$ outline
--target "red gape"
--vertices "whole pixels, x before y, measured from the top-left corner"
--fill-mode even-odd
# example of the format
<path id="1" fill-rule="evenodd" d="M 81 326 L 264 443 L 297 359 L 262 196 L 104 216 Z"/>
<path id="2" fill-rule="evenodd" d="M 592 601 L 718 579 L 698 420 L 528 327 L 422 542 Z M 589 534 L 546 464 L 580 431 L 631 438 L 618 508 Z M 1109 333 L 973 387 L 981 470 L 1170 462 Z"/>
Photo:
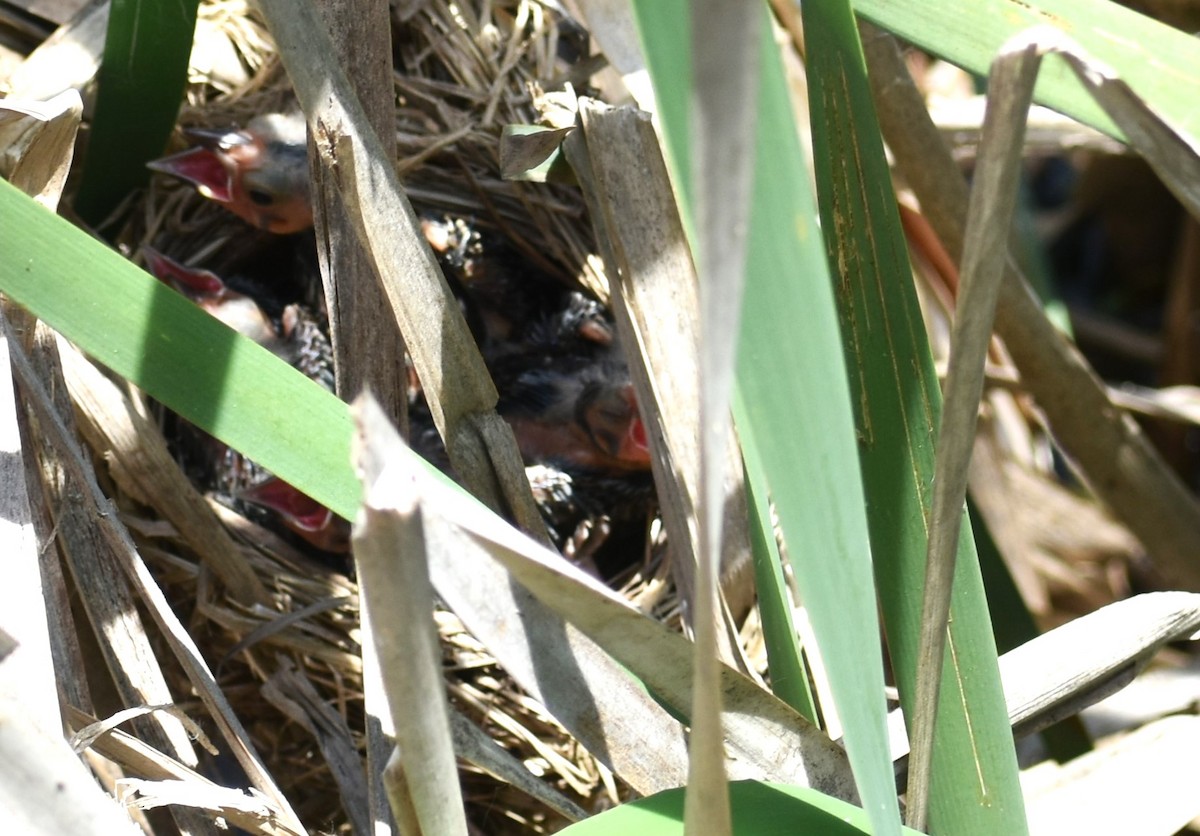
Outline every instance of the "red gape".
<path id="1" fill-rule="evenodd" d="M 238 498 L 274 511 L 286 527 L 320 550 L 338 553 L 347 553 L 350 546 L 350 526 L 348 522 L 288 483 L 275 476 L 238 493 Z"/>

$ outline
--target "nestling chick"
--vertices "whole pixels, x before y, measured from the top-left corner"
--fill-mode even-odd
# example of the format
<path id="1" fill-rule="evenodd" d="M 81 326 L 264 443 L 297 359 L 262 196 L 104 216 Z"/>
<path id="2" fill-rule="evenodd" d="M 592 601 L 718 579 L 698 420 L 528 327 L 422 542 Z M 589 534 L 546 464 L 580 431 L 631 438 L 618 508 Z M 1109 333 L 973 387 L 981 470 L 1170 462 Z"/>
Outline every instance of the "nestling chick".
<path id="1" fill-rule="evenodd" d="M 195 148 L 148 163 L 151 169 L 169 174 L 194 184 L 200 194 L 215 201 L 256 227 L 276 233 L 292 233 L 311 228 L 313 223 L 309 189 L 309 170 L 307 158 L 306 126 L 302 114 L 266 114 L 251 120 L 244 130 L 185 129 L 184 135 L 198 143 Z"/>
<path id="2" fill-rule="evenodd" d="M 327 339 L 313 316 L 298 304 L 287 305 L 276 324 L 253 298 L 233 290 L 211 271 L 186 267 L 149 248 L 143 248 L 150 271 L 174 287 L 202 308 L 230 327 L 259 344 L 329 390 L 333 389 L 332 351 Z M 343 553 L 349 549 L 349 524 L 297 489 L 205 434 L 199 441 L 204 470 L 209 474 L 208 482 L 231 497 L 274 512 L 283 525 L 314 546 L 325 551 Z"/>

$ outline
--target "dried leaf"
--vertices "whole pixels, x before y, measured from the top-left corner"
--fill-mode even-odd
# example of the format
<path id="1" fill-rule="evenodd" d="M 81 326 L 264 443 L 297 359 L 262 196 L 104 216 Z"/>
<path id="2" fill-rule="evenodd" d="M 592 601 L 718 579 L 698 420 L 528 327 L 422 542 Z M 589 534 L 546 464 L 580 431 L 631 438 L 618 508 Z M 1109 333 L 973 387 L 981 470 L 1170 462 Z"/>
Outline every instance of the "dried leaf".
<path id="1" fill-rule="evenodd" d="M 75 140 L 83 110 L 82 101 L 77 91 L 72 89 L 63 92 L 46 102 L 7 98 L 0 101 L 0 176 L 4 176 L 14 185 L 51 210 L 56 210 L 74 156 Z"/>
<path id="2" fill-rule="evenodd" d="M 530 125 L 509 125 L 504 128 L 500 145 L 500 173 L 505 179 L 524 180 L 535 182 L 570 182 L 573 178 L 561 155 L 560 149 L 563 139 L 575 128 L 569 127 L 556 129 Z"/>

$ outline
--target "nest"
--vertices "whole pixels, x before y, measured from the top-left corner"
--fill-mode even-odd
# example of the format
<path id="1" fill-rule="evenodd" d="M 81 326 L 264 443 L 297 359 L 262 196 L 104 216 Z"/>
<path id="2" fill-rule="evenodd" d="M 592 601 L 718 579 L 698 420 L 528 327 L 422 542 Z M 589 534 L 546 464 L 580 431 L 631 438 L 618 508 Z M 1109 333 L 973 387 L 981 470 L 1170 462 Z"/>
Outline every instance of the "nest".
<path id="1" fill-rule="evenodd" d="M 211 562 L 159 501 L 176 494 L 161 462 L 146 462 L 115 438 L 121 434 L 161 439 L 137 393 L 97 382 L 96 399 L 109 398 L 108 407 L 80 404 L 82 429 L 110 481 L 104 485 L 175 613 L 215 673 L 220 689 L 272 777 L 310 831 L 344 833 L 360 828 L 346 814 L 348 793 L 364 791 L 362 760 L 367 737 L 358 590 L 346 560 L 317 553 L 211 498 L 194 497 L 233 537 L 234 562 L 265 594 L 265 604 L 240 600 L 228 583 L 214 583 Z M 499 176 L 499 137 L 505 124 L 546 122 L 554 90 L 586 83 L 587 35 L 577 25 L 535 0 L 466 3 L 393 3 L 397 167 L 418 213 L 456 217 L 507 242 L 529 268 L 604 301 L 607 294 L 582 200 L 576 191 L 560 186 L 506 181 Z M 452 613 L 436 613 L 447 690 L 454 708 L 573 804 L 593 813 L 626 799 L 631 793 L 514 683 Z M 241 0 L 217 0 L 202 4 L 190 84 L 179 124 L 203 127 L 243 125 L 257 114 L 297 108 L 265 27 Z M 1015 472 L 1008 480 L 1039 496 L 1046 528 L 1027 533 L 1045 563 L 1017 582 L 1042 615 L 1059 598 L 1080 599 L 1080 610 L 1125 593 L 1127 555 L 1137 547 L 1122 530 L 1100 531 L 1102 521 L 1091 517 L 1064 537 L 1061 518 L 1078 519 L 1082 503 L 1040 484 L 1032 488 Z M 159 179 L 110 221 L 120 245 L 133 258 L 148 244 L 182 261 L 206 263 L 219 271 L 270 244 L 270 237 L 236 221 L 186 187 Z M 554 833 L 570 820 L 555 808 L 462 760 L 459 773 L 474 833 Z M 674 628 L 681 614 L 658 528 L 652 525 L 644 560 L 612 580 L 637 607 Z M 171 664 L 161 671 L 184 715 L 208 716 L 184 670 Z M 202 772 L 220 785 L 247 786 L 247 776 L 226 757 L 203 761 Z M 764 670 L 761 630 L 752 616 L 741 635 L 760 675 Z M 1076 553 L 1095 564 L 1083 583 L 1077 566 L 1060 558 Z M 127 701 L 96 698 L 95 716 L 107 716 Z M 111 743 L 97 743 L 95 748 L 120 765 L 127 760 Z M 171 658 L 166 634 L 151 632 L 160 659 Z M 215 728 L 196 730 L 215 738 Z"/>
<path id="2" fill-rule="evenodd" d="M 607 286 L 597 264 L 591 228 L 578 190 L 550 184 L 532 184 L 501 179 L 498 140 L 505 124 L 535 124 L 545 119 L 544 90 L 565 84 L 569 65 L 557 56 L 565 25 L 587 44 L 583 31 L 532 1 L 482 5 L 484 18 L 463 7 L 425 2 L 406 12 L 394 12 L 397 171 L 418 214 L 447 214 L 501 235 L 531 267 L 605 300 Z M 201 5 L 191 79 L 179 120 L 180 126 L 221 128 L 245 124 L 257 114 L 299 110 L 265 26 L 241 0 L 222 0 Z M 230 223 L 227 215 L 179 183 L 155 183 L 141 206 L 140 218 L 125 229 L 120 240 L 131 248 L 164 240 L 182 257 L 210 256 L 229 248 L 262 246 L 261 237 Z M 231 242 L 231 235 L 252 240 Z"/>
<path id="3" fill-rule="evenodd" d="M 153 492 L 132 489 L 137 462 L 112 460 L 113 484 L 107 487 L 157 580 L 217 676 L 218 683 L 274 779 L 313 832 L 350 832 L 341 794 L 356 777 L 341 774 L 319 739 L 322 721 L 342 727 L 362 758 L 365 738 L 357 589 L 347 561 L 319 556 L 211 498 L 205 500 L 237 540 L 238 559 L 268 591 L 272 608 L 245 606 L 212 581 L 203 561 L 155 506 Z M 542 90 L 563 84 L 571 66 L 559 57 L 565 28 L 586 51 L 586 37 L 576 26 L 531 0 L 470 5 L 427 3 L 393 11 L 398 168 L 417 213 L 450 215 L 502 236 L 536 270 L 602 298 L 606 292 L 578 191 L 559 186 L 505 181 L 499 177 L 498 146 L 503 125 L 539 121 Z M 437 613 L 448 690 L 453 705 L 541 778 L 590 812 L 605 809 L 628 795 L 620 783 L 514 684 L 452 614 Z M 216 128 L 244 124 L 256 114 L 298 109 L 264 23 L 240 0 L 202 3 L 192 73 L 179 125 Z M 133 257 L 147 244 L 183 262 L 202 261 L 218 270 L 269 244 L 269 237 L 241 223 L 188 188 L 157 177 L 150 188 L 111 222 L 123 222 L 116 241 Z M 548 833 L 569 822 L 562 814 L 464 761 L 459 766 L 469 818 L 478 833 Z M 663 561 L 648 555 L 646 565 L 626 571 L 622 582 L 647 608 L 670 613 L 675 605 L 665 585 Z M 206 770 L 217 783 L 243 787 L 247 779 L 222 759 Z M 164 671 L 174 694 L 190 694 L 191 686 L 181 670 Z M 97 453 L 120 458 L 109 439 L 93 439 Z M 202 717 L 203 706 L 180 700 L 184 712 Z"/>

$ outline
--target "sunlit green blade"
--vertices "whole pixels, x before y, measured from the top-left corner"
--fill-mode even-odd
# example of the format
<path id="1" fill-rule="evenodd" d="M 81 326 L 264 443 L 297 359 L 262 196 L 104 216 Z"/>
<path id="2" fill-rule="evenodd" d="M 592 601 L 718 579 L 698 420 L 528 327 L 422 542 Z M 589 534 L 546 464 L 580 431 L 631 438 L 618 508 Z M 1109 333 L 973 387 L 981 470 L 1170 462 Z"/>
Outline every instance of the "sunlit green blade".
<path id="1" fill-rule="evenodd" d="M 849 3 L 831 1 L 803 5 L 818 187 L 825 236 L 838 269 L 836 292 L 851 374 L 875 565 L 889 646 L 903 702 L 909 712 L 914 692 L 935 432 L 940 412 L 940 393 L 916 297 L 887 164 L 865 76 L 865 68 Z M 959 544 L 946 672 L 941 693 L 930 820 L 935 833 L 1018 834 L 1026 830 L 1012 742 L 983 591 L 969 525 L 964 519 Z"/>
<path id="2" fill-rule="evenodd" d="M 741 431 L 739 435 L 745 461 L 747 498 L 751 517 L 749 524 L 759 611 L 768 659 L 771 687 L 775 694 L 815 724 L 819 723 L 815 699 L 797 638 L 772 521 L 762 459 L 750 422 L 742 417 L 742 405 L 735 402 L 734 414 Z"/>
<path id="3" fill-rule="evenodd" d="M 938 0 L 852 0 L 857 13 L 919 47 L 977 73 L 985 74 L 1001 45 L 1012 36 L 1037 24 L 1060 27 L 1095 57 L 1110 65 L 1140 95 L 1151 100 L 1171 122 L 1195 136 L 1200 134 L 1200 113 L 1195 106 L 1195 91 L 1200 83 L 1200 43 L 1192 36 L 1106 0 L 977 0 L 971 3 Z M 1035 91 L 1035 100 L 1120 138 L 1120 132 L 1085 91 L 1064 62 L 1054 59 L 1044 62 Z"/>
<path id="4" fill-rule="evenodd" d="M 826 258 L 778 54 L 768 49 L 763 58 L 747 282 L 738 365 L 739 396 L 744 407 L 739 419 L 749 423 L 764 454 L 765 475 L 828 672 L 859 789 L 877 833 L 898 832 L 895 790 L 883 721 L 882 673 L 863 499 L 846 375 Z M 643 0 L 634 4 L 674 171 L 684 172 L 689 164 L 687 42 L 676 35 L 686 24 L 686 3 Z"/>
<path id="5" fill-rule="evenodd" d="M 794 836 L 798 834 L 819 834 L 823 836 L 853 836 L 874 832 L 863 810 L 810 789 L 780 784 L 744 781 L 730 783 L 730 795 L 735 833 L 739 836 Z M 678 836 L 683 833 L 683 789 L 662 792 L 624 805 L 573 825 L 561 832 L 570 836 Z M 912 829 L 902 828 L 902 834 L 917 834 Z"/>
<path id="6" fill-rule="evenodd" d="M 149 178 L 145 163 L 161 154 L 176 120 L 187 78 L 198 0 L 177 0 L 173 2 L 134 2 L 130 0 L 112 0 L 103 61 L 99 72 L 95 114 L 91 126 L 86 167 L 74 208 L 90 224 L 100 223 L 133 189 L 143 186 Z"/>
<path id="7" fill-rule="evenodd" d="M 0 290 L 66 336 L 101 363 L 130 380 L 193 423 L 242 452 L 341 515 L 353 519 L 360 488 L 349 463 L 351 423 L 344 403 L 267 351 L 239 335 L 108 248 L 0 180 Z"/>

